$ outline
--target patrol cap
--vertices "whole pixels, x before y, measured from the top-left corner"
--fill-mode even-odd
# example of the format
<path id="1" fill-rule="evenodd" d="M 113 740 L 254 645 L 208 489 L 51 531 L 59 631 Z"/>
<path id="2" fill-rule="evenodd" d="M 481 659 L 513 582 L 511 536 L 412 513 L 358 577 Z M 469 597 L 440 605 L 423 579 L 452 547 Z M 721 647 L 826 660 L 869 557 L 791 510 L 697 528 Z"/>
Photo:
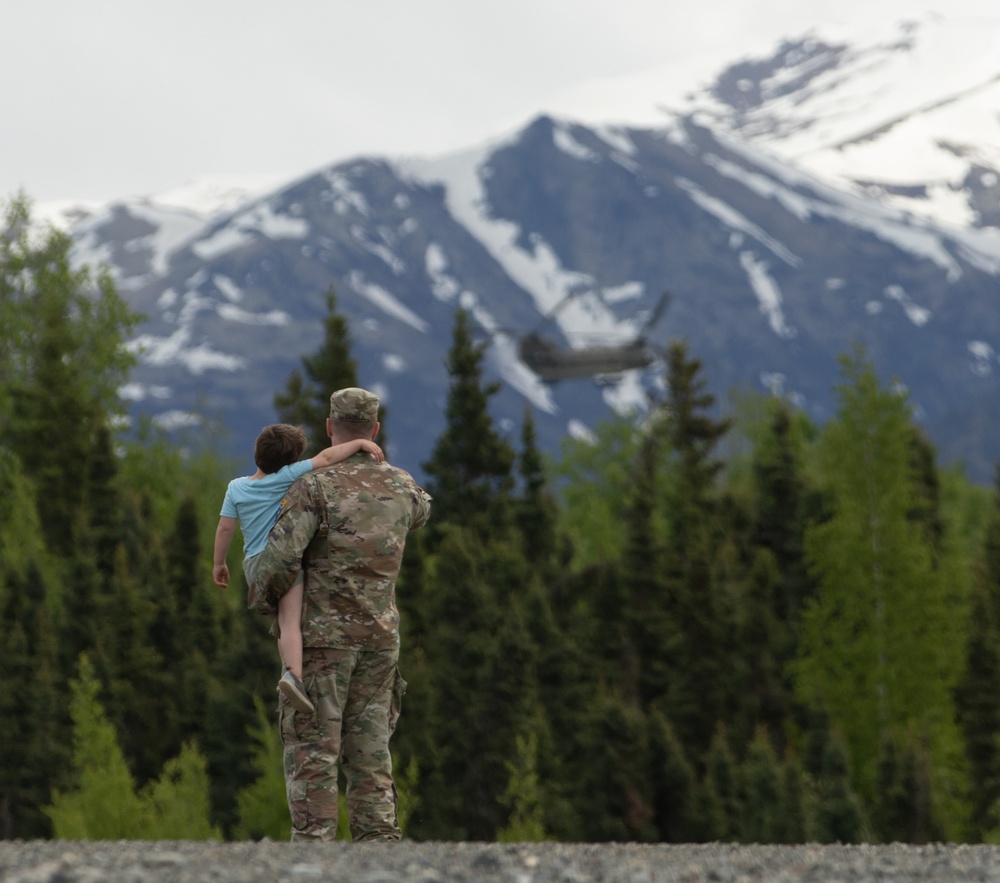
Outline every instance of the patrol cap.
<path id="1" fill-rule="evenodd" d="M 353 387 L 335 391 L 330 398 L 330 418 L 339 420 L 357 422 L 371 422 L 377 420 L 378 411 L 380 403 L 379 397 L 367 390 L 360 388 Z"/>

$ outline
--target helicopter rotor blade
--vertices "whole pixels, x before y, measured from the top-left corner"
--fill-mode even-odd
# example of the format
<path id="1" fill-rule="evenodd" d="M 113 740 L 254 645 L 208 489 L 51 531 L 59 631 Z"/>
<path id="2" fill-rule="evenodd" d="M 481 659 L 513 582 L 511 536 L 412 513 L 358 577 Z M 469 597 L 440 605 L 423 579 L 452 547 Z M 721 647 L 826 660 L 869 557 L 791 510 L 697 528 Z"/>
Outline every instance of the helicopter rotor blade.
<path id="1" fill-rule="evenodd" d="M 644 336 L 650 329 L 656 325 L 665 309 L 668 305 L 672 297 L 670 291 L 665 291 L 644 324 L 639 336 Z"/>

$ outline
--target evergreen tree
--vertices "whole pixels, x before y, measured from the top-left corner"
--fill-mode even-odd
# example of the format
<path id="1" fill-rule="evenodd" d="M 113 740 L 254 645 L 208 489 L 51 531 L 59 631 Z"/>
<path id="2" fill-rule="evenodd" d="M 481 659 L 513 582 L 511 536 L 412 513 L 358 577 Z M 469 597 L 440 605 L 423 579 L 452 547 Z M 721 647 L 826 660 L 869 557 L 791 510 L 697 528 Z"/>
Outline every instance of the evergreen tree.
<path id="1" fill-rule="evenodd" d="M 934 840 L 945 839 L 936 819 L 928 753 L 918 739 L 912 738 L 902 748 L 893 742 L 886 743 L 880 755 L 877 773 L 877 794 L 871 813 L 872 821 L 877 837 L 883 842 L 925 843 Z"/>
<path id="2" fill-rule="evenodd" d="M 72 682 L 71 714 L 73 722 L 73 764 L 76 776 L 76 788 L 67 792 L 54 791 L 51 805 L 44 809 L 52 821 L 54 835 L 60 839 L 88 839 L 93 840 L 140 839 L 148 828 L 148 808 L 136 794 L 135 783 L 118 743 L 115 728 L 108 719 L 98 699 L 100 686 L 88 657 L 82 656 L 80 662 L 78 679 Z"/>
<path id="3" fill-rule="evenodd" d="M 978 838 L 1000 827 L 1000 702 L 996 687 L 1000 680 L 1000 465 L 998 463 L 993 491 L 992 508 L 979 554 L 974 566 L 970 621 L 967 632 L 964 671 L 955 691 L 956 708 L 970 770 L 970 793 L 973 833 Z"/>
<path id="4" fill-rule="evenodd" d="M 620 577 L 624 594 L 625 625 L 627 637 L 624 652 L 621 687 L 624 698 L 646 708 L 653 702 L 664 698 L 675 679 L 672 664 L 680 651 L 680 640 L 670 608 L 663 572 L 661 551 L 658 545 L 655 519 L 658 444 L 655 434 L 649 432 L 640 448 L 634 473 L 633 499 L 626 513 L 627 534 L 620 567 Z"/>
<path id="5" fill-rule="evenodd" d="M 822 843 L 855 843 L 860 841 L 865 822 L 861 804 L 851 785 L 851 775 L 847 757 L 838 740 L 827 737 L 820 745 L 821 754 L 816 779 L 817 800 L 815 826 L 815 839 Z"/>
<path id="6" fill-rule="evenodd" d="M 783 843 L 796 844 L 807 842 L 810 838 L 809 799 L 804 772 L 796 756 L 788 752 L 781 770 L 780 796 L 782 809 L 776 841 Z"/>
<path id="7" fill-rule="evenodd" d="M 516 522 L 523 538 L 526 557 L 536 567 L 540 569 L 543 576 L 551 576 L 556 550 L 556 527 L 557 505 L 554 497 L 549 489 L 541 454 L 537 446 L 537 439 L 534 422 L 530 409 L 525 407 L 518 466 L 523 485 L 523 492 L 518 502 Z"/>
<path id="8" fill-rule="evenodd" d="M 62 685 L 63 679 L 58 657 L 56 620 L 37 590 L 45 586 L 40 571 L 29 565 L 22 579 L 5 579 L 3 587 L 11 591 L 9 596 L 0 595 L 0 626 L 4 633 L 4 651 L 0 656 L 0 748 L 4 761 L 0 768 L 0 839 L 25 839 L 50 836 L 50 822 L 40 809 L 51 798 L 50 789 L 68 773 L 69 754 L 64 734 L 69 725 L 65 718 L 66 699 Z"/>
<path id="9" fill-rule="evenodd" d="M 167 761 L 159 777 L 143 790 L 141 797 L 147 805 L 151 823 L 143 835 L 144 839 L 172 840 L 221 840 L 221 832 L 210 821 L 209 779 L 205 760 L 193 743 L 185 743 L 178 756 Z"/>
<path id="10" fill-rule="evenodd" d="M 315 353 L 301 357 L 303 371 L 294 370 L 290 376 L 284 393 L 275 394 L 274 403 L 280 421 L 305 427 L 310 441 L 309 456 L 329 445 L 325 422 L 329 414 L 329 397 L 336 389 L 359 386 L 357 364 L 351 353 L 351 342 L 346 317 L 338 313 L 335 291 L 331 285 L 326 294 L 327 313 L 323 321 L 324 339 L 319 349 Z M 379 420 L 384 424 L 384 409 L 380 407 Z M 381 432 L 378 441 L 384 446 Z"/>
<path id="11" fill-rule="evenodd" d="M 731 841 L 738 839 L 743 813 L 741 801 L 741 786 L 738 764 L 731 750 L 728 735 L 724 726 L 720 723 L 716 728 L 704 760 L 704 789 L 711 798 L 709 808 L 714 810 L 712 839 Z"/>
<path id="12" fill-rule="evenodd" d="M 675 735 L 665 714 L 655 707 L 648 713 L 650 765 L 649 778 L 652 791 L 654 818 L 659 840 L 667 842 L 685 842 L 698 827 L 694 817 L 696 812 L 696 779 L 683 747 Z"/>
<path id="13" fill-rule="evenodd" d="M 483 768 L 478 768 L 486 680 L 495 655 L 495 638 L 501 617 L 499 606 L 491 590 L 479 541 L 471 532 L 460 529 L 449 532 L 435 558 L 434 574 L 428 585 L 427 618 L 430 630 L 424 648 L 427 655 L 426 670 L 434 682 L 429 696 L 434 707 L 421 738 L 430 751 L 415 754 L 419 763 L 421 817 L 413 821 L 414 836 L 424 839 L 467 839 L 470 829 L 467 814 L 472 808 L 479 823 L 483 809 L 470 803 L 484 801 Z M 479 832 L 480 837 L 492 837 L 493 831 Z M 496 777 L 498 768 L 491 763 L 490 771 Z M 401 729 L 405 722 L 406 714 L 401 717 Z M 486 811 L 493 815 L 492 804 Z"/>
<path id="14" fill-rule="evenodd" d="M 178 751 L 179 743 L 170 737 L 177 737 L 177 711 L 170 702 L 165 702 L 163 671 L 182 664 L 180 659 L 165 660 L 150 643 L 149 635 L 155 612 L 154 607 L 134 578 L 124 545 L 118 545 L 113 564 L 114 569 L 102 587 L 96 618 L 102 622 L 100 637 L 92 649 L 94 667 L 102 683 L 106 685 L 106 708 L 108 716 L 116 727 L 118 741 L 140 783 L 148 781 L 158 773 L 166 760 Z M 157 727 L 149 728 L 150 721 L 157 721 Z"/>
<path id="15" fill-rule="evenodd" d="M 772 843 L 781 841 L 784 809 L 782 803 L 780 767 L 766 728 L 759 728 L 749 745 L 741 776 L 743 787 L 742 803 L 741 838 L 744 842 L 757 843 Z"/>
<path id="16" fill-rule="evenodd" d="M 774 652 L 779 665 L 783 666 L 796 656 L 796 633 L 802 610 L 815 594 L 815 586 L 808 573 L 803 548 L 805 525 L 815 507 L 804 477 L 792 413 L 784 401 L 775 399 L 767 433 L 754 450 L 752 468 L 756 501 L 753 543 L 769 551 L 775 563 L 773 603 L 775 626 L 779 631 L 775 638 Z"/>
<path id="17" fill-rule="evenodd" d="M 533 730 L 526 734 L 518 734 L 516 738 L 516 753 L 514 761 L 508 761 L 506 765 L 509 776 L 507 787 L 500 801 L 512 811 L 507 825 L 498 832 L 497 839 L 501 842 L 535 842 L 549 839 L 546 834 L 543 819 L 541 791 L 538 773 L 538 750 L 537 735 Z"/>
<path id="18" fill-rule="evenodd" d="M 239 792 L 236 799 L 239 821 L 233 833 L 233 838 L 239 840 L 269 838 L 277 842 L 288 841 L 291 831 L 290 815 L 287 807 L 283 769 L 283 749 L 278 731 L 270 720 L 268 711 L 259 697 L 255 697 L 256 723 L 247 731 L 253 743 L 253 767 L 257 775 L 256 779 Z"/>
<path id="19" fill-rule="evenodd" d="M 434 519 L 429 527 L 431 536 L 438 537 L 445 525 L 463 525 L 476 529 L 485 538 L 504 534 L 510 526 L 515 450 L 496 431 L 488 409 L 489 399 L 499 391 L 499 383 L 484 384 L 482 374 L 483 346 L 473 344 L 470 316 L 461 308 L 456 314 L 452 345 L 447 360 L 449 387 L 446 408 L 446 426 L 429 459 L 423 466 L 428 478 L 428 491 L 434 499 Z"/>
<path id="20" fill-rule="evenodd" d="M 118 392 L 136 358 L 124 346 L 125 337 L 139 319 L 118 295 L 108 274 L 93 277 L 89 268 L 73 269 L 70 259 L 71 241 L 67 235 L 51 228 L 41 237 L 32 234 L 28 202 L 22 197 L 7 206 L 4 231 L 0 231 L 0 314 L 4 319 L 5 351 L 0 360 L 0 438 L 19 458 L 25 472 L 33 479 L 43 533 L 50 548 L 69 558 L 77 548 L 74 530 L 79 524 L 86 484 L 78 476 L 86 473 L 95 444 L 112 419 L 125 411 Z"/>
<path id="21" fill-rule="evenodd" d="M 732 728 L 747 742 L 759 727 L 766 727 L 770 738 L 777 740 L 782 738 L 785 725 L 792 712 L 792 695 L 784 677 L 784 662 L 781 658 L 781 629 L 775 613 L 775 587 L 779 580 L 775 558 L 769 550 L 761 548 L 756 554 L 749 574 L 742 620 L 739 625 L 739 646 L 744 662 L 738 673 L 746 682 L 739 698 L 738 714 L 733 715 Z"/>
<path id="22" fill-rule="evenodd" d="M 869 800 L 874 796 L 876 758 L 885 740 L 902 740 L 912 725 L 925 729 L 931 737 L 931 753 L 944 771 L 956 740 L 950 694 L 961 665 L 956 645 L 964 619 L 964 607 L 944 573 L 934 566 L 933 551 L 922 528 L 912 521 L 914 486 L 910 457 L 910 415 L 904 396 L 881 390 L 871 365 L 860 351 L 843 360 L 845 383 L 841 388 L 839 417 L 826 427 L 821 440 L 823 475 L 833 504 L 833 517 L 806 532 L 806 550 L 820 585 L 820 594 L 804 618 L 798 685 L 804 699 L 823 704 L 848 741 L 859 791 Z"/>
<path id="23" fill-rule="evenodd" d="M 708 743 L 727 703 L 724 673 L 736 664 L 724 656 L 734 643 L 728 639 L 732 624 L 725 621 L 717 593 L 715 565 L 719 534 L 717 481 L 723 464 L 714 454 L 715 446 L 728 430 L 730 422 L 714 420 L 708 413 L 715 403 L 714 396 L 704 391 L 700 360 L 689 357 L 685 343 L 673 343 L 668 351 L 667 396 L 662 423 L 669 460 L 668 491 L 665 503 L 668 532 L 666 569 L 669 610 L 681 637 L 671 669 L 674 673 L 669 690 L 670 719 L 689 753 Z"/>
<path id="24" fill-rule="evenodd" d="M 583 839 L 589 842 L 620 841 L 653 841 L 658 836 L 654 821 L 655 812 L 648 778 L 649 760 L 645 715 L 632 704 L 626 704 L 610 693 L 602 692 L 590 703 L 581 721 L 581 743 L 586 746 L 587 763 L 578 771 L 577 786 L 586 803 L 586 811 L 581 819 Z"/>

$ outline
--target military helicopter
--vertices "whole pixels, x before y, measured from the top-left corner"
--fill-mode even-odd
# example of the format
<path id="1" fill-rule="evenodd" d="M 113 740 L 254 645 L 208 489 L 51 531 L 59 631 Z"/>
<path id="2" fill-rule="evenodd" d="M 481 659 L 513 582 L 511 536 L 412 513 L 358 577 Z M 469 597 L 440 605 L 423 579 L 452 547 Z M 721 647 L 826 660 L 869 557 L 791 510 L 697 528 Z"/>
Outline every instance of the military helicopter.
<path id="1" fill-rule="evenodd" d="M 659 319 L 670 299 L 670 293 L 665 291 L 634 340 L 615 345 L 593 345 L 570 349 L 561 347 L 550 339 L 544 338 L 534 331 L 526 334 L 519 341 L 518 348 L 520 359 L 545 382 L 550 383 L 577 378 L 619 374 L 629 370 L 646 368 L 656 360 L 658 353 L 647 343 L 645 335 Z M 542 322 L 552 319 L 566 301 L 564 299 Z"/>

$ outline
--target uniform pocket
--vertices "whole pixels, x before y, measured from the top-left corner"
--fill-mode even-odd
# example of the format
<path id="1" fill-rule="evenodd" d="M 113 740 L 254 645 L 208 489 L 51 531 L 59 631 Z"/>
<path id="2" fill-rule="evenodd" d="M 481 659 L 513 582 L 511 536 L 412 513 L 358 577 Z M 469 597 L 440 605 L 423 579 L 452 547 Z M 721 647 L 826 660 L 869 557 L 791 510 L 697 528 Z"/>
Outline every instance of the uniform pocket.
<path id="1" fill-rule="evenodd" d="M 401 712 L 402 699 L 406 691 L 407 683 L 400 674 L 397 666 L 394 671 L 394 679 L 388 717 L 388 730 L 390 735 L 394 732 Z"/>

